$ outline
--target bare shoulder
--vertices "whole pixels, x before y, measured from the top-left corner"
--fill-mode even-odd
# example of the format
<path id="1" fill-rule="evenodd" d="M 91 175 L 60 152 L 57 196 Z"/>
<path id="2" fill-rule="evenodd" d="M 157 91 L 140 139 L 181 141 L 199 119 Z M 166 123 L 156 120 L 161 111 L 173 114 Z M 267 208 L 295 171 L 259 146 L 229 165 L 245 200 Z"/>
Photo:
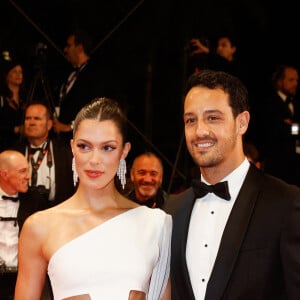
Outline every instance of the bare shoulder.
<path id="1" fill-rule="evenodd" d="M 42 249 L 43 257 L 48 261 L 55 251 L 59 248 L 64 244 L 76 236 L 76 229 L 77 231 L 76 223 L 71 222 L 74 217 L 74 210 L 69 207 L 71 206 L 67 203 L 63 204 L 61 204 L 45 210 L 36 212 L 27 218 L 22 228 L 20 239 L 24 243 L 31 243 L 33 240 L 36 248 Z"/>
<path id="2" fill-rule="evenodd" d="M 31 215 L 25 220 L 21 233 L 25 232 L 28 234 L 37 236 L 42 234 L 42 233 L 46 231 L 50 224 L 49 223 L 49 219 L 51 223 L 51 214 L 52 213 L 47 210 L 42 210 L 44 211 L 38 211 Z"/>
<path id="3" fill-rule="evenodd" d="M 60 205 L 55 206 L 51 208 L 40 211 L 38 211 L 28 217 L 25 221 L 22 231 L 31 232 L 31 234 L 35 234 L 39 235 L 40 234 L 47 233 L 53 226 L 59 222 L 60 218 L 63 218 L 64 205 L 58 204 Z"/>

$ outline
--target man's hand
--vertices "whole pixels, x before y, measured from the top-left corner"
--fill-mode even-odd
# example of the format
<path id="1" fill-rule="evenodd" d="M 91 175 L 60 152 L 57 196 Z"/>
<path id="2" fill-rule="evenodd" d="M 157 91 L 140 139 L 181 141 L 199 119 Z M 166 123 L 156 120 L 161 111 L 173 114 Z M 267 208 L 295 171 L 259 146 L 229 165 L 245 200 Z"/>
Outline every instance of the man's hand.
<path id="1" fill-rule="evenodd" d="M 204 45 L 203 45 L 199 39 L 194 38 L 190 40 L 190 44 L 192 48 L 191 55 L 200 54 L 205 53 L 203 54 L 208 54 L 210 51 L 210 49 Z"/>
<path id="2" fill-rule="evenodd" d="M 54 120 L 53 122 L 53 126 L 54 130 L 56 133 L 63 132 L 68 132 L 72 131 L 71 124 L 66 124 L 62 123 L 57 120 Z"/>

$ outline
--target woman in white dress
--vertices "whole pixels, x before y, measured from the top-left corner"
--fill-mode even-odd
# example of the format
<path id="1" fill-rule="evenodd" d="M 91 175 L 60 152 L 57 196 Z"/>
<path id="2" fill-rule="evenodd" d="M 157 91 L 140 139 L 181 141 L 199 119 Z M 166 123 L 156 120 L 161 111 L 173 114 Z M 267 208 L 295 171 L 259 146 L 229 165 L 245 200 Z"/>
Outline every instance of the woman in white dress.
<path id="1" fill-rule="evenodd" d="M 117 300 L 170 299 L 169 274 L 170 246 L 172 222 L 171 216 L 160 210 L 137 205 L 118 192 L 114 181 L 116 173 L 124 186 L 126 164 L 125 159 L 130 149 L 130 144 L 126 140 L 126 118 L 117 102 L 106 98 L 100 98 L 94 100 L 80 111 L 75 119 L 73 139 L 71 145 L 74 158 L 74 179 L 79 178 L 77 190 L 73 196 L 57 206 L 34 214 L 27 219 L 21 232 L 19 244 L 19 268 L 14 300 L 40 300 L 47 272 L 49 276 L 55 300 L 68 299 Z"/>

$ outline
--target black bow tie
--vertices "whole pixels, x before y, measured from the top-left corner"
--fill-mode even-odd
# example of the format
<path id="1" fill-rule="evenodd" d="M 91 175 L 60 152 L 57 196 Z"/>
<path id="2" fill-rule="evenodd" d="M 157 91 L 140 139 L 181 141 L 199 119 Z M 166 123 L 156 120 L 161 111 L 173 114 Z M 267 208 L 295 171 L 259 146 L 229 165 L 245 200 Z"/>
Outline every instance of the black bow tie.
<path id="1" fill-rule="evenodd" d="M 36 147 L 34 148 L 30 147 L 30 154 L 33 155 L 38 151 L 40 151 L 44 149 L 40 147 Z"/>
<path id="2" fill-rule="evenodd" d="M 2 199 L 5 200 L 10 200 L 14 202 L 17 202 L 19 199 L 19 197 L 12 197 L 4 195 L 2 195 Z"/>
<path id="3" fill-rule="evenodd" d="M 226 200 L 230 200 L 231 198 L 228 187 L 228 183 L 227 181 L 216 183 L 218 184 L 212 185 L 208 185 L 203 182 L 199 180 L 192 180 L 192 187 L 194 191 L 195 195 L 196 198 L 200 198 L 204 196 L 208 193 L 213 193 L 222 198 Z"/>

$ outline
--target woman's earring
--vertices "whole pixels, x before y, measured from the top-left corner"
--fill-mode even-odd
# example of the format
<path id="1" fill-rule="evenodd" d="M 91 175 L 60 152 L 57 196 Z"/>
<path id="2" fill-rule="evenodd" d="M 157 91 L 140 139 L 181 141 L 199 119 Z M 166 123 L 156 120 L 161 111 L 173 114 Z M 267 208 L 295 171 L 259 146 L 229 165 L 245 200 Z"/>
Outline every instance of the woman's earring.
<path id="1" fill-rule="evenodd" d="M 126 163 L 125 159 L 121 159 L 119 163 L 119 166 L 117 171 L 117 175 L 121 183 L 123 190 L 124 190 L 126 183 L 126 171 L 127 173 Z"/>
<path id="2" fill-rule="evenodd" d="M 76 186 L 76 185 L 78 181 L 78 175 L 76 170 L 75 161 L 74 157 L 73 156 L 72 163 L 73 179 L 74 186 Z"/>

